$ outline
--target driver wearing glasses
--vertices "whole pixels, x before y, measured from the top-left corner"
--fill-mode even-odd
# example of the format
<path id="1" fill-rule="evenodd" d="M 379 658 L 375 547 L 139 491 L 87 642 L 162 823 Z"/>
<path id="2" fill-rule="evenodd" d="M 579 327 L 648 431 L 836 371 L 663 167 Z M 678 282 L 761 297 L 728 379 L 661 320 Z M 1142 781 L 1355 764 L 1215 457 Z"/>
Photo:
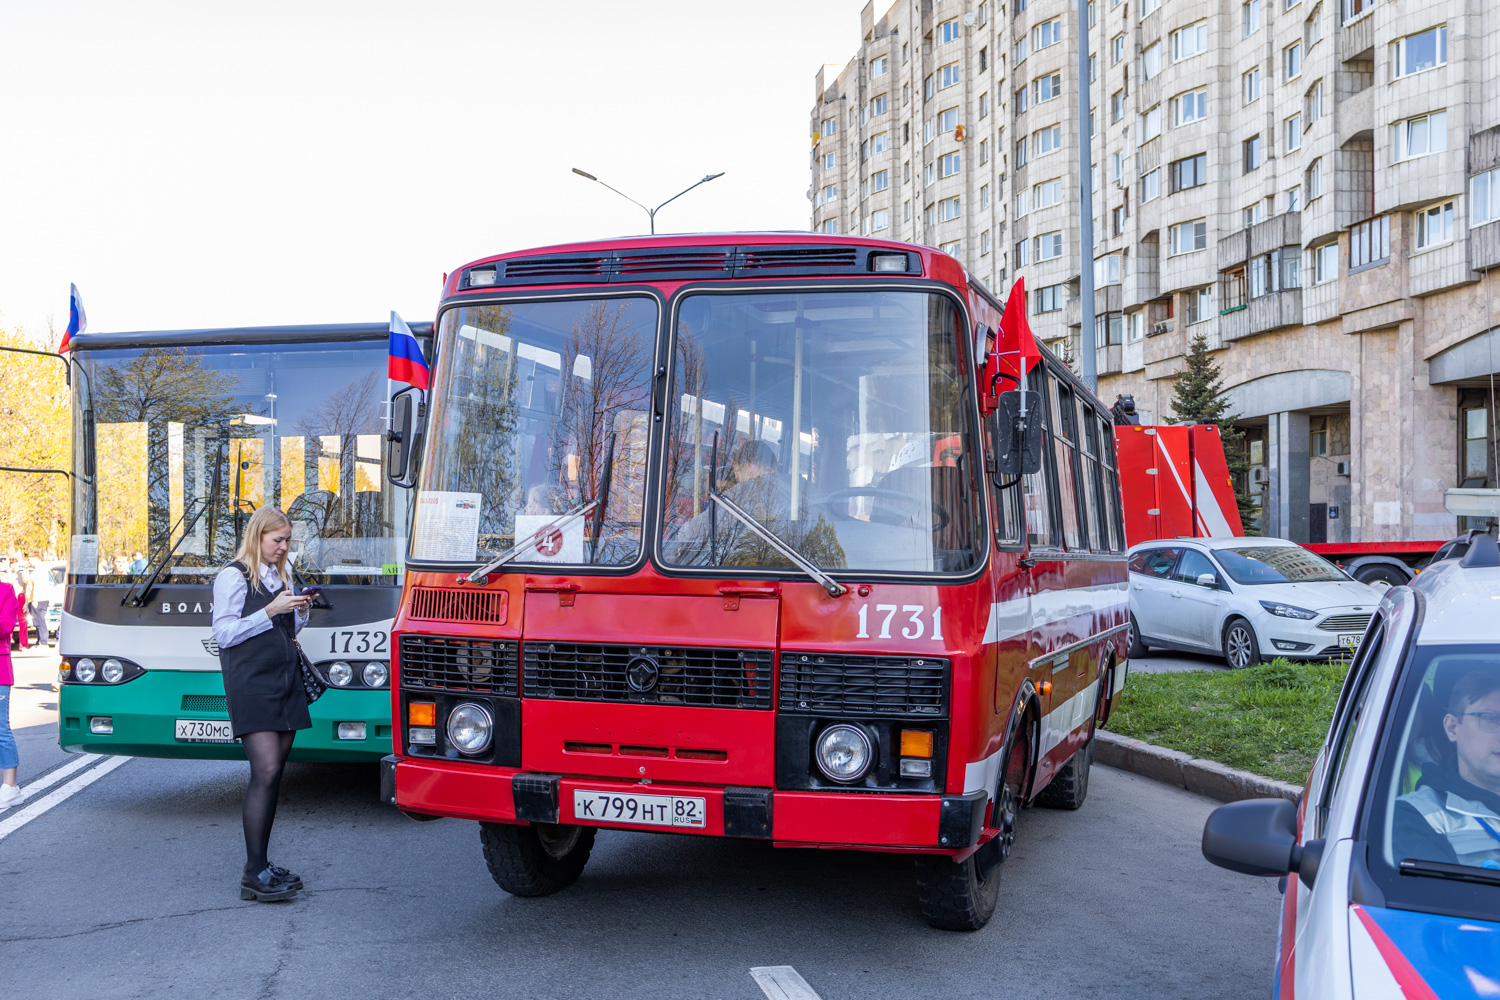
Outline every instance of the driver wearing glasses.
<path id="1" fill-rule="evenodd" d="M 1500 870 L 1500 668 L 1474 669 L 1462 675 L 1454 684 L 1442 722 L 1442 731 L 1454 752 L 1441 760 L 1424 764 L 1419 788 L 1398 798 L 1392 839 L 1402 855 Z"/>

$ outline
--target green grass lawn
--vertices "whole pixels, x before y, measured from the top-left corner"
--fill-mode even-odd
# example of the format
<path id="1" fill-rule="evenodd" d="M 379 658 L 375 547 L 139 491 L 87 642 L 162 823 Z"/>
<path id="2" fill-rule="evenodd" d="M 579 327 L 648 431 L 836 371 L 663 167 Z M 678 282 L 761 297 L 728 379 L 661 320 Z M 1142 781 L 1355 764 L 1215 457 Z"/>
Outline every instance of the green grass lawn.
<path id="1" fill-rule="evenodd" d="M 1198 671 L 1154 674 L 1132 673 L 1106 728 L 1114 732 L 1301 786 L 1326 735 L 1348 665 L 1344 662 L 1294 662 L 1278 660 L 1240 671 Z"/>

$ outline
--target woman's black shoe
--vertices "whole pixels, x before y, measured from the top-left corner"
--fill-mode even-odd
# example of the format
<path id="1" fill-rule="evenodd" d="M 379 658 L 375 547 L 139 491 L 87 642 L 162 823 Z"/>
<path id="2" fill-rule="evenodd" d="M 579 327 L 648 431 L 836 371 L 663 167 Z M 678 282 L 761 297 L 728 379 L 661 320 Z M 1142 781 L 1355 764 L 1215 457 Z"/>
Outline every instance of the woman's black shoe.
<path id="1" fill-rule="evenodd" d="M 300 875 L 295 874 L 275 864 L 269 864 L 268 869 L 272 874 L 278 877 L 283 881 L 299 890 L 303 888 L 303 883 Z"/>
<path id="2" fill-rule="evenodd" d="M 268 868 L 254 875 L 248 874 L 242 875 L 241 888 L 241 900 L 257 900 L 263 902 L 279 901 L 291 898 L 299 891 L 301 885 L 293 885 Z"/>

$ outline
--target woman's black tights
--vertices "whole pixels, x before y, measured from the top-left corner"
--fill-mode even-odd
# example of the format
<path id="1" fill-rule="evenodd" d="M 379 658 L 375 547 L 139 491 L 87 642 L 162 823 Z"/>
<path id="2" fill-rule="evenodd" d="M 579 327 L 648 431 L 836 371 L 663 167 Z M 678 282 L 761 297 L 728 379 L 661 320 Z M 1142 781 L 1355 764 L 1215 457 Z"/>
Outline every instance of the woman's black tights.
<path id="1" fill-rule="evenodd" d="M 295 734 L 291 731 L 262 731 L 245 734 L 242 741 L 251 769 L 250 777 L 243 800 L 243 824 L 247 858 L 244 870 L 246 874 L 255 875 L 265 870 L 268 865 L 268 845 L 276 810 L 280 780 Z"/>

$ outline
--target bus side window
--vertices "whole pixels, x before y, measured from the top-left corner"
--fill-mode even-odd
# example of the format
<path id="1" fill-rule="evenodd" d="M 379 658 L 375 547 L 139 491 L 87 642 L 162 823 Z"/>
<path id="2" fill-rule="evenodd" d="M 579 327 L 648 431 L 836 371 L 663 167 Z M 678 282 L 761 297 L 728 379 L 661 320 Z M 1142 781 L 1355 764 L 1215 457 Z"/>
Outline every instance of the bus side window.
<path id="1" fill-rule="evenodd" d="M 1101 416 L 1101 458 L 1104 469 L 1103 477 L 1105 494 L 1105 515 L 1110 541 L 1110 550 L 1114 552 L 1125 552 L 1120 492 L 1115 443 L 1112 421 Z"/>
<path id="2" fill-rule="evenodd" d="M 1057 520 L 1054 514 L 1052 501 L 1055 490 L 1051 485 L 1053 460 L 1050 456 L 1046 383 L 1041 365 L 1037 365 L 1027 374 L 1028 387 L 1042 394 L 1043 404 L 1035 418 L 1042 421 L 1043 467 L 1039 472 L 1024 477 L 1024 509 L 1029 543 L 1034 546 L 1054 546 L 1058 543 L 1055 527 Z"/>
<path id="3" fill-rule="evenodd" d="M 1072 389 L 1054 374 L 1049 377 L 1052 400 L 1052 441 L 1055 460 L 1058 505 L 1064 540 L 1068 549 L 1077 551 L 1086 545 L 1080 513 L 1076 439 L 1077 413 Z"/>
<path id="4" fill-rule="evenodd" d="M 1086 405 L 1082 406 L 1084 479 L 1088 525 L 1093 550 L 1099 552 L 1112 551 L 1107 523 L 1109 515 L 1102 471 L 1100 447 L 1101 443 L 1099 418 L 1092 407 Z"/>

